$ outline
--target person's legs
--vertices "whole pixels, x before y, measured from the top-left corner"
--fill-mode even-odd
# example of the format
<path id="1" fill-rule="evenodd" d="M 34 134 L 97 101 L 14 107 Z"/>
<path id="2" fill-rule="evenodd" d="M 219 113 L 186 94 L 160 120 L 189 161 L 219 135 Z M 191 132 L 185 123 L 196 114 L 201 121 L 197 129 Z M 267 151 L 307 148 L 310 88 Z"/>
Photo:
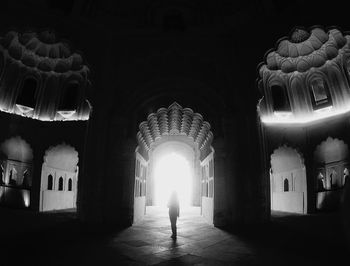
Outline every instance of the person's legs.
<path id="1" fill-rule="evenodd" d="M 176 216 L 172 216 L 171 214 L 170 218 L 172 233 L 172 237 L 176 237 L 177 235 L 177 231 L 176 224 L 177 218 Z"/>

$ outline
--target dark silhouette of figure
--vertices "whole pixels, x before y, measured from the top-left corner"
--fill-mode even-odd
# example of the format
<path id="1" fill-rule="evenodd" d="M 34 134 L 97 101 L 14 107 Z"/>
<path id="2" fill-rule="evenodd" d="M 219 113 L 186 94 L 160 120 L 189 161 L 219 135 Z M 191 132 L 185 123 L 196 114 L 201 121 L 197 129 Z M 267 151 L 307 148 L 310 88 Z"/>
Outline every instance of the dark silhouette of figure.
<path id="1" fill-rule="evenodd" d="M 168 205 L 169 211 L 169 216 L 171 224 L 172 234 L 171 238 L 172 237 L 174 240 L 177 236 L 177 229 L 176 225 L 177 219 L 179 216 L 179 202 L 177 193 L 174 190 L 171 195 L 167 207 Z"/>

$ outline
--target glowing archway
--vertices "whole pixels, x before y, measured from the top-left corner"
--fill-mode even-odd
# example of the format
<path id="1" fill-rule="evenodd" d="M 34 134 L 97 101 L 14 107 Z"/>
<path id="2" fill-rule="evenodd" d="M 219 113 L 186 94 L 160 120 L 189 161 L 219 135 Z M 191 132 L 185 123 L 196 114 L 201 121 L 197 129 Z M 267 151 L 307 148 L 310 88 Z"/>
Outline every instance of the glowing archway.
<path id="1" fill-rule="evenodd" d="M 195 159 L 197 154 L 194 148 L 178 140 L 176 141 L 167 141 L 156 146 L 152 151 L 150 162 L 150 168 L 151 170 L 149 176 L 150 188 L 148 196 L 150 200 L 148 205 L 165 206 L 172 191 L 176 191 L 178 194 L 181 206 L 185 207 L 186 206 L 199 205 L 199 194 L 198 183 L 196 189 L 196 184 L 200 181 L 195 179 L 195 173 L 194 169 L 198 168 L 198 164 L 195 164 Z"/>
<path id="2" fill-rule="evenodd" d="M 178 192 L 180 200 L 180 204 L 186 206 L 190 205 L 201 206 L 203 215 L 212 223 L 213 221 L 213 193 L 208 193 L 209 189 L 203 190 L 204 184 L 211 184 L 213 192 L 213 174 L 211 177 L 212 181 L 208 182 L 210 178 L 202 168 L 209 169 L 209 165 L 213 169 L 213 150 L 211 146 L 213 135 L 210 129 L 210 124 L 202 119 L 204 118 L 198 113 L 194 113 L 190 108 L 183 108 L 175 102 L 167 108 L 161 108 L 155 113 L 151 113 L 146 121 L 140 123 L 140 130 L 137 134 L 138 146 L 136 150 L 135 179 L 134 202 L 134 221 L 141 220 L 146 210 L 146 205 L 155 205 L 166 206 L 167 198 L 173 189 Z M 169 144 L 162 152 L 158 152 L 165 147 Z M 208 156 L 212 159 L 207 160 Z"/>

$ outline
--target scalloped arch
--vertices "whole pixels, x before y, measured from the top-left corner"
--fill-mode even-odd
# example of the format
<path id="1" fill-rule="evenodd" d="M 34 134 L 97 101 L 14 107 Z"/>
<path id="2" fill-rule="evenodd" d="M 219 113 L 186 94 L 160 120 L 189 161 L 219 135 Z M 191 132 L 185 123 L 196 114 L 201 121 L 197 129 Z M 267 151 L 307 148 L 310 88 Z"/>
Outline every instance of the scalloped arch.
<path id="1" fill-rule="evenodd" d="M 199 149 L 202 150 L 211 145 L 213 139 L 213 135 L 210 124 L 204 120 L 201 114 L 193 112 L 193 110 L 189 108 L 184 108 L 175 102 L 167 108 L 161 108 L 155 113 L 149 114 L 147 120 L 140 123 L 138 132 L 136 136 L 139 145 L 143 147 L 145 151 L 149 151 L 153 143 L 164 135 L 180 135 L 189 137 L 197 144 Z"/>
<path id="2" fill-rule="evenodd" d="M 304 159 L 301 153 L 296 149 L 291 147 L 284 144 L 285 145 L 279 147 L 272 152 L 270 162 L 273 172 L 277 172 L 275 173 L 293 170 L 303 168 L 304 166 Z"/>
<path id="3" fill-rule="evenodd" d="M 55 146 L 52 146 L 47 149 L 44 156 L 44 163 L 48 166 L 68 171 L 72 172 L 76 172 L 77 166 L 79 160 L 78 153 L 75 149 L 75 148 L 65 143 L 62 143 Z"/>
<path id="4" fill-rule="evenodd" d="M 23 162 L 31 162 L 33 159 L 33 151 L 29 143 L 28 143 L 23 139 L 19 136 L 15 136 L 8 139 L 3 142 L 0 146 L 0 151 L 9 159 L 15 160 Z"/>
<path id="5" fill-rule="evenodd" d="M 331 162 L 344 160 L 348 158 L 349 152 L 348 145 L 342 140 L 340 140 L 336 138 L 328 137 L 328 138 L 319 144 L 316 148 L 314 152 L 314 157 L 316 162 L 323 163 L 327 163 Z"/>

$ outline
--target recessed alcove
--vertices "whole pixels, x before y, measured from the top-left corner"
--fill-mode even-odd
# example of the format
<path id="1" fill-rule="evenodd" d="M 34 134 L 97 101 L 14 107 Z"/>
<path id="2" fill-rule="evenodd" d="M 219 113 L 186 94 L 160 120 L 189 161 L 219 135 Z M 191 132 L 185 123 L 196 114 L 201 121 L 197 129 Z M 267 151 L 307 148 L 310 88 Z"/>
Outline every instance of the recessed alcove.
<path id="1" fill-rule="evenodd" d="M 137 135 L 139 144 L 135 152 L 134 217 L 134 223 L 140 222 L 147 212 L 147 206 L 156 206 L 165 209 L 169 197 L 172 191 L 177 191 L 180 203 L 180 208 L 197 207 L 192 209 L 206 219 L 208 223 L 213 224 L 214 218 L 214 150 L 211 146 L 213 135 L 210 129 L 210 124 L 203 120 L 202 116 L 188 108 L 184 108 L 175 102 L 167 108 L 161 108 L 155 113 L 148 114 L 148 120 L 140 123 L 140 130 Z"/>

